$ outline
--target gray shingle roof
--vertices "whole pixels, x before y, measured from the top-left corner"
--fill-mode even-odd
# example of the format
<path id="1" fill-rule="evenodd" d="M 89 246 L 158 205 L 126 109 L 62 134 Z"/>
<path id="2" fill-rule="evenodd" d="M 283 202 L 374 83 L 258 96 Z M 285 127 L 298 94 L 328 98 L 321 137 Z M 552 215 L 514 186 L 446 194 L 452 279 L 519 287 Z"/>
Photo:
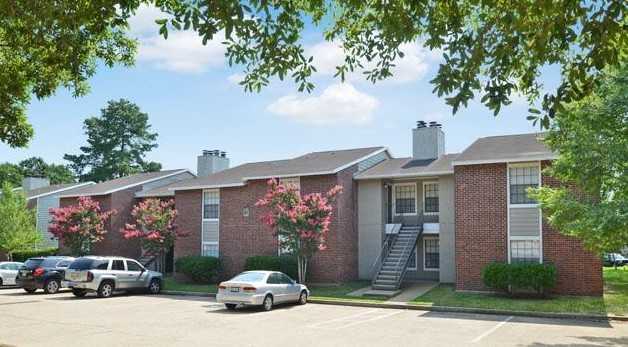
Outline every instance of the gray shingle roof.
<path id="1" fill-rule="evenodd" d="M 27 191 L 25 194 L 27 199 L 31 199 L 56 193 L 61 193 L 65 191 L 83 186 L 93 185 L 95 182 L 82 182 L 80 183 L 72 183 L 51 185 Z"/>
<path id="2" fill-rule="evenodd" d="M 114 192 L 143 184 L 187 171 L 184 169 L 178 169 L 176 170 L 166 170 L 155 172 L 141 173 L 106 181 L 96 184 L 84 187 L 82 187 L 70 190 L 61 194 L 61 197 L 93 196 L 106 195 Z"/>
<path id="3" fill-rule="evenodd" d="M 529 134 L 510 135 L 486 137 L 477 140 L 461 153 L 455 161 L 453 165 L 462 165 L 488 163 L 509 162 L 555 159 L 556 155 L 546 146 L 540 140 L 544 133 L 531 133 Z"/>
<path id="4" fill-rule="evenodd" d="M 179 190 L 235 186 L 243 186 L 246 180 L 276 177 L 304 176 L 322 174 L 332 174 L 356 163 L 364 158 L 386 150 L 385 146 L 364 148 L 318 152 L 309 153 L 292 159 L 272 161 L 247 163 L 207 176 L 179 182 L 172 187 L 173 190 Z"/>
<path id="5" fill-rule="evenodd" d="M 395 158 L 384 161 L 366 170 L 361 172 L 354 177 L 357 179 L 393 178 L 420 176 L 429 176 L 453 174 L 453 169 L 452 162 L 456 159 L 459 154 L 455 153 L 453 154 L 446 154 L 435 160 L 413 160 L 413 158 Z"/>

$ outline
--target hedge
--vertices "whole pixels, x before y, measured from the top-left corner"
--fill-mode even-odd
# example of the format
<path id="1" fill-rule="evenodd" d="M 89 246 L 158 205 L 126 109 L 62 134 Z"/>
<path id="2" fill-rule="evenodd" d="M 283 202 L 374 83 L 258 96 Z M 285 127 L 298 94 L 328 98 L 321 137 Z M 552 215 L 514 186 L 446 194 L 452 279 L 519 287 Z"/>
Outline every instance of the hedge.
<path id="1" fill-rule="evenodd" d="M 482 269 L 482 279 L 485 285 L 491 289 L 513 293 L 519 291 L 532 290 L 539 294 L 544 294 L 546 290 L 553 288 L 556 284 L 556 267 L 552 264 L 526 263 L 514 263 L 510 264 L 494 262 L 489 264 Z"/>
<path id="2" fill-rule="evenodd" d="M 33 250 L 25 251 L 17 251 L 12 254 L 13 260 L 19 262 L 23 262 L 30 258 L 35 257 L 46 256 L 59 255 L 59 248 L 44 248 L 42 249 Z"/>
<path id="3" fill-rule="evenodd" d="M 294 279 L 298 279 L 298 269 L 296 257 L 287 255 L 285 256 L 252 256 L 247 258 L 245 262 L 245 270 L 250 271 L 255 270 L 278 271 L 282 272 Z"/>
<path id="4" fill-rule="evenodd" d="M 175 263 L 176 271 L 185 275 L 191 280 L 198 283 L 211 283 L 217 281 L 220 272 L 222 268 L 220 259 L 216 257 L 198 256 L 185 256 L 176 259 Z"/>

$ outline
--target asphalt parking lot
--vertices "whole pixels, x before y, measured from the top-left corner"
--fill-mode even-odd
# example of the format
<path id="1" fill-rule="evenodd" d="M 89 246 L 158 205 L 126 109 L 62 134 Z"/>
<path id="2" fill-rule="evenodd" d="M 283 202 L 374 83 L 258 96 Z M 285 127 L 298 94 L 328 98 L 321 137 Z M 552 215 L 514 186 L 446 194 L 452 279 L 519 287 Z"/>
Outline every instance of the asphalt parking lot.
<path id="1" fill-rule="evenodd" d="M 99 299 L 93 296 L 79 299 L 66 292 L 55 295 L 34 294 L 28 296 L 18 289 L 1 289 L 0 294 L 0 346 L 235 346 L 495 346 L 628 346 L 628 324 L 617 322 L 595 322 L 433 312 L 309 304 L 305 306 L 286 306 L 267 312 L 251 309 L 228 311 L 211 299 L 194 297 L 133 295 L 120 295 L 107 299 Z"/>

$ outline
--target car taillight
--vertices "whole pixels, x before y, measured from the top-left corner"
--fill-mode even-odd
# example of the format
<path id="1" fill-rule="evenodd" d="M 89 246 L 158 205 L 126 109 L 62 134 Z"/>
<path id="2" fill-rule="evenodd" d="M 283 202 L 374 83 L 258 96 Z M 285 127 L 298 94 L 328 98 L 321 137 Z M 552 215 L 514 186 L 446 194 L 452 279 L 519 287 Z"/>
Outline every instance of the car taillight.
<path id="1" fill-rule="evenodd" d="M 256 290 L 256 288 L 254 287 L 244 287 L 243 290 L 245 292 L 255 292 Z"/>
<path id="2" fill-rule="evenodd" d="M 90 271 L 88 271 L 87 274 L 87 282 L 92 282 L 94 278 L 94 276 L 92 272 Z"/>
<path id="3" fill-rule="evenodd" d="M 33 270 L 33 275 L 36 276 L 40 276 L 44 274 L 45 273 L 45 269 L 41 267 L 39 267 Z"/>

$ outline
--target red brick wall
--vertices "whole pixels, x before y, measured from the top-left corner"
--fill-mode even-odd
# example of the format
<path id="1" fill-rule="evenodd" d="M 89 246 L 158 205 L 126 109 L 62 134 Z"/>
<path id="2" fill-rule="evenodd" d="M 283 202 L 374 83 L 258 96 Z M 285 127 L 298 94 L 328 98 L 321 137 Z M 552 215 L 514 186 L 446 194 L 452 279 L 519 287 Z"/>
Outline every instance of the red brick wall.
<path id="1" fill-rule="evenodd" d="M 455 213 L 456 285 L 456 290 L 485 290 L 481 278 L 481 269 L 487 264 L 493 261 L 507 261 L 507 207 L 506 184 L 506 164 L 488 164 L 484 165 L 454 166 L 455 182 Z"/>
<path id="2" fill-rule="evenodd" d="M 95 255 L 108 255 L 121 256 L 133 258 L 139 258 L 141 254 L 140 244 L 138 240 L 125 240 L 120 232 L 126 223 L 134 223 L 134 219 L 131 215 L 131 211 L 134 205 L 137 201 L 134 197 L 135 192 L 142 188 L 140 186 L 102 196 L 93 196 L 92 199 L 98 201 L 102 210 L 107 211 L 114 209 L 118 212 L 110 218 L 105 227 L 108 232 L 102 241 L 95 244 L 91 253 Z M 59 200 L 61 207 L 77 204 L 77 198 L 63 198 Z M 63 247 L 61 240 L 59 248 Z"/>
<path id="3" fill-rule="evenodd" d="M 544 218 L 543 223 L 543 255 L 544 261 L 554 263 L 557 268 L 558 280 L 555 292 L 563 294 L 578 295 L 593 295 L 598 296 L 603 294 L 603 286 L 602 263 L 600 258 L 584 249 L 581 242 L 575 238 L 563 235 L 551 227 Z M 542 183 L 546 186 L 556 187 L 560 185 L 559 181 L 549 176 L 542 174 Z M 543 168 L 550 164 L 543 161 Z"/>
<path id="4" fill-rule="evenodd" d="M 229 277 L 242 271 L 247 257 L 257 255 L 277 255 L 277 239 L 272 230 L 259 221 L 264 210 L 253 206 L 267 191 L 266 180 L 249 181 L 246 186 L 220 189 L 220 223 L 219 248 L 225 272 L 224 276 Z M 300 179 L 302 193 L 325 192 L 337 184 L 342 184 L 345 190 L 338 200 L 334 213 L 327 250 L 318 252 L 310 266 L 310 280 L 314 282 L 339 282 L 357 278 L 357 241 L 355 184 L 351 178 L 356 168 L 350 168 L 335 175 L 307 176 Z M 201 190 L 176 192 L 176 206 L 179 212 L 178 225 L 191 232 L 191 237 L 177 241 L 174 258 L 190 254 L 200 254 L 201 232 Z M 249 216 L 245 217 L 243 213 L 244 208 L 249 208 Z"/>
<path id="5" fill-rule="evenodd" d="M 481 269 L 487 264 L 493 261 L 507 261 L 507 164 L 486 164 L 478 165 L 456 166 L 454 170 L 456 186 L 455 192 L 456 258 L 456 290 L 486 290 L 481 281 Z M 590 295 L 601 295 L 603 290 L 602 272 L 601 262 L 599 258 L 583 249 L 581 241 L 565 236 L 552 229 L 544 219 L 543 226 L 543 260 L 557 265 L 558 283 L 553 292 L 559 294 Z M 542 181 L 543 185 L 558 186 L 560 182 L 543 174 Z M 544 162 L 543 168 L 549 164 Z"/>
<path id="6" fill-rule="evenodd" d="M 201 214 L 202 190 L 187 190 L 185 191 L 176 191 L 175 196 L 175 206 L 178 212 L 178 215 L 176 224 L 178 229 L 185 231 L 190 234 L 186 237 L 180 238 L 176 241 L 175 246 L 174 255 L 175 259 L 182 256 L 193 255 L 201 255 Z"/>

